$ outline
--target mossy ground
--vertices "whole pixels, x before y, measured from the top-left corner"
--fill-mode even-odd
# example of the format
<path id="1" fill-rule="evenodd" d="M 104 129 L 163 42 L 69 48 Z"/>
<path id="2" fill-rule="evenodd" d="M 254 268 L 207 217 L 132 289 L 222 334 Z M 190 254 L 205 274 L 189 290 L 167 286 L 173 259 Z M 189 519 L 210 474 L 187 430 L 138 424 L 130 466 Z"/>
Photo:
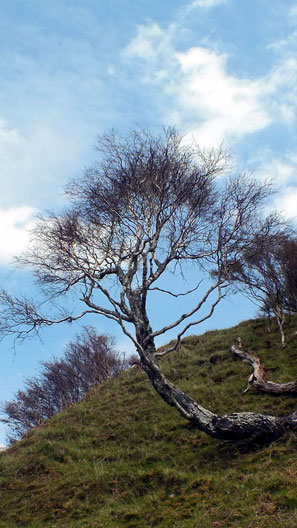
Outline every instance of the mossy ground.
<path id="1" fill-rule="evenodd" d="M 263 528 L 297 528 L 297 446 L 295 432 L 290 433 L 280 441 L 266 448 L 219 442 L 194 429 L 155 394 L 144 374 L 135 368 L 95 389 L 81 402 L 26 435 L 24 439 L 0 455 L 0 528 L 30 527 L 93 528 L 218 528 L 222 527 Z M 234 328 L 186 338 L 180 350 L 162 361 L 168 377 L 203 405 L 216 413 L 249 410 L 278 415 L 289 414 L 296 406 L 296 397 L 274 397 L 251 390 L 243 395 L 250 366 L 231 356 L 230 347 L 239 335 L 243 342 L 262 358 L 267 368 L 269 379 L 281 382 L 295 379 L 297 375 L 297 320 L 287 329 L 288 345 L 281 350 L 277 328 L 268 335 L 265 321 L 260 319 L 242 323 Z"/>

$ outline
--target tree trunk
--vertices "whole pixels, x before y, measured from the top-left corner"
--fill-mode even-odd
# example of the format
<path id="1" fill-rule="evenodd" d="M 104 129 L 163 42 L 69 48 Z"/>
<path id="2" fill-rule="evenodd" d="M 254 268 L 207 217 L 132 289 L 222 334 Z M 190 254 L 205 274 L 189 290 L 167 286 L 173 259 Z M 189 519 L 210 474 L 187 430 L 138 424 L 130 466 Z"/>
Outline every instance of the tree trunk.
<path id="1" fill-rule="evenodd" d="M 267 329 L 268 333 L 271 333 L 271 317 L 270 310 L 268 310 L 267 313 Z"/>
<path id="2" fill-rule="evenodd" d="M 247 412 L 233 413 L 219 416 L 206 409 L 201 406 L 194 400 L 171 383 L 164 375 L 161 371 L 154 354 L 155 348 L 151 349 L 142 354 L 141 361 L 144 369 L 152 385 L 157 392 L 166 403 L 176 408 L 184 418 L 188 420 L 198 429 L 203 431 L 212 437 L 220 439 L 233 441 L 252 440 L 256 442 L 266 444 L 280 438 L 289 430 L 297 425 L 297 417 L 296 412 L 292 415 L 282 418 L 257 413 Z"/>
<path id="3" fill-rule="evenodd" d="M 285 345 L 285 337 L 284 328 L 285 320 L 285 316 L 281 307 L 277 306 L 275 313 L 276 315 L 276 319 L 279 329 L 281 337 L 281 343 L 284 348 Z"/>

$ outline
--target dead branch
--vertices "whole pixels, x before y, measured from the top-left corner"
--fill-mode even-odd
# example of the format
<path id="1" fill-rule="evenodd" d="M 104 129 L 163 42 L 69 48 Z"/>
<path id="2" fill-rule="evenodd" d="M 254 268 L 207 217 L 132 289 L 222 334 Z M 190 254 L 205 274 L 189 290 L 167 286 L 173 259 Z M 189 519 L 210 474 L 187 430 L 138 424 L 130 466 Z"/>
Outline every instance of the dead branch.
<path id="1" fill-rule="evenodd" d="M 238 346 L 232 345 L 230 350 L 238 357 L 244 361 L 249 363 L 253 368 L 253 373 L 249 376 L 248 381 L 247 387 L 244 392 L 247 392 L 251 386 L 254 386 L 257 390 L 269 393 L 276 394 L 297 394 L 297 380 L 292 382 L 284 383 L 277 383 L 267 380 L 265 369 L 259 357 L 256 356 L 249 351 L 243 350 L 241 340 L 242 339 L 238 338 Z"/>

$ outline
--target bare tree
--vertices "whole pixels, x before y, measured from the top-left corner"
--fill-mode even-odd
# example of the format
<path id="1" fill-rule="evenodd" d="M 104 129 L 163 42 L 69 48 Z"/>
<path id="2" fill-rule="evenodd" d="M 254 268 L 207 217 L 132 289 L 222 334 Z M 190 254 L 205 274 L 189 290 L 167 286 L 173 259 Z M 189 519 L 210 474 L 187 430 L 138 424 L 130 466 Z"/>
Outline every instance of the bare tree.
<path id="1" fill-rule="evenodd" d="M 66 408 L 73 403 L 77 402 L 96 385 L 114 377 L 128 366 L 126 361 L 115 351 L 113 340 L 108 336 L 98 334 L 92 326 L 85 326 L 81 335 L 68 344 L 61 359 L 55 359 L 45 362 L 41 362 L 41 371 L 39 375 L 25 380 L 25 389 L 18 391 L 13 399 L 2 404 L 1 409 L 6 417 L 0 420 L 8 424 L 11 431 L 8 437 L 11 444 L 21 437 L 28 431 L 41 424 L 46 420 Z"/>
<path id="2" fill-rule="evenodd" d="M 236 440 L 248 438 L 269 441 L 281 436 L 297 423 L 297 415 L 280 418 L 248 412 L 241 412 L 219 416 L 204 408 L 168 380 L 161 369 L 159 358 L 176 349 L 186 331 L 210 317 L 229 287 L 229 269 L 232 263 L 242 259 L 255 238 L 275 227 L 277 219 L 261 220 L 262 203 L 271 191 L 268 184 L 260 184 L 245 174 L 233 177 L 224 175 L 228 160 L 224 151 L 201 152 L 196 146 L 188 146 L 174 129 L 168 128 L 160 137 L 153 137 L 148 131 L 136 131 L 121 139 L 113 132 L 100 138 L 98 146 L 102 159 L 79 179 L 69 184 L 66 191 L 70 202 L 69 209 L 62 215 L 51 214 L 40 219 L 33 235 L 31 250 L 19 261 L 32 270 L 43 294 L 40 304 L 29 298 L 15 298 L 6 292 L 2 292 L 3 313 L 1 326 L 2 334 L 13 334 L 20 340 L 44 327 L 77 320 L 90 313 L 104 316 L 116 322 L 135 345 L 142 366 L 152 385 L 164 401 L 175 408 L 197 428 L 216 438 Z M 187 296 L 192 304 L 186 312 L 159 328 L 152 328 L 147 299 L 156 293 L 178 300 L 181 295 Z M 196 269 L 197 281 L 182 293 L 167 289 L 164 279 L 169 271 L 181 275 L 190 263 L 193 276 Z M 156 349 L 155 339 L 173 329 L 177 329 L 177 338 L 174 344 L 161 352 Z M 77 313 L 70 312 L 67 303 L 68 292 L 75 293 L 84 307 Z M 213 279 L 205 289 L 198 279 L 203 273 Z M 58 298 L 64 307 L 57 312 Z"/>
<path id="3" fill-rule="evenodd" d="M 285 295 L 284 302 L 285 308 L 288 313 L 297 312 L 297 246 L 296 229 L 292 234 L 283 240 L 279 247 L 278 254 L 278 261 L 279 259 L 282 275 L 284 276 L 285 288 Z"/>
<path id="4" fill-rule="evenodd" d="M 274 221 L 274 227 L 269 229 L 268 233 L 263 233 L 257 236 L 244 255 L 235 262 L 229 272 L 229 278 L 236 282 L 239 288 L 260 306 L 261 310 L 270 318 L 271 314 L 275 317 L 280 333 L 282 346 L 285 346 L 285 325 L 288 313 L 296 309 L 297 299 L 297 246 L 296 241 L 292 236 L 294 230 L 284 223 L 277 225 Z"/>

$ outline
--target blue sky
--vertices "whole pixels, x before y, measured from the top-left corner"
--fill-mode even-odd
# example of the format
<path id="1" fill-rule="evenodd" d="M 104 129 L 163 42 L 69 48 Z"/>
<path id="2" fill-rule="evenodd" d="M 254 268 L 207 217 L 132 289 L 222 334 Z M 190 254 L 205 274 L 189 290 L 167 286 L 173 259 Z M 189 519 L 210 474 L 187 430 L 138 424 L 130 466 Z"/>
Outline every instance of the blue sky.
<path id="1" fill-rule="evenodd" d="M 1 76 L 0 105 L 0 278 L 3 285 L 14 292 L 33 290 L 29 277 L 20 272 L 12 273 L 11 257 L 24 249 L 27 242 L 27 230 L 34 223 L 34 214 L 45 209 L 61 209 L 64 203 L 63 186 L 71 177 L 78 175 L 97 158 L 94 148 L 97 135 L 111 128 L 124 132 L 139 125 L 158 132 L 162 125 L 174 124 L 204 147 L 218 146 L 222 142 L 234 155 L 234 170 L 250 170 L 260 179 L 267 177 L 274 179 L 278 192 L 271 203 L 290 217 L 297 217 L 297 123 L 297 0 L 184 0 L 110 0 L 106 2 L 96 0 L 0 0 L 0 70 Z M 73 334 L 79 331 L 79 324 L 44 332 L 42 343 L 37 340 L 26 342 L 13 353 L 10 341 L 3 341 L 1 348 L 0 400 L 9 399 L 22 385 L 24 376 L 36 375 L 39 360 L 59 353 Z M 254 314 L 255 308 L 238 296 L 224 302 L 210 321 L 197 331 L 231 325 Z M 91 321 L 99 330 L 116 334 L 120 349 L 132 350 L 118 330 L 104 320 Z M 4 427 L 0 432 L 0 444 L 5 438 Z M 164 308 L 154 307 L 156 318 Z"/>

